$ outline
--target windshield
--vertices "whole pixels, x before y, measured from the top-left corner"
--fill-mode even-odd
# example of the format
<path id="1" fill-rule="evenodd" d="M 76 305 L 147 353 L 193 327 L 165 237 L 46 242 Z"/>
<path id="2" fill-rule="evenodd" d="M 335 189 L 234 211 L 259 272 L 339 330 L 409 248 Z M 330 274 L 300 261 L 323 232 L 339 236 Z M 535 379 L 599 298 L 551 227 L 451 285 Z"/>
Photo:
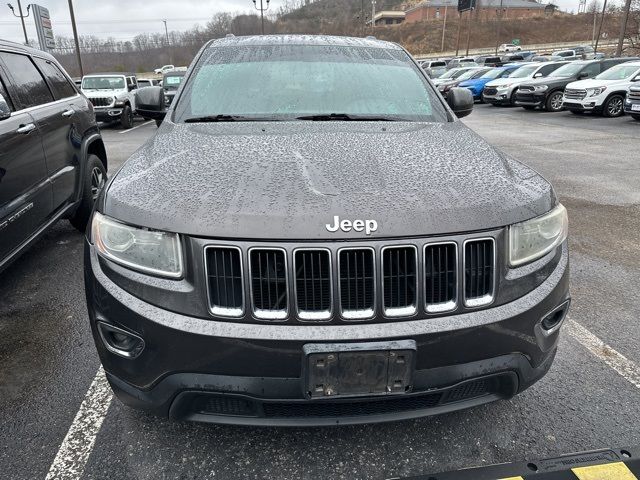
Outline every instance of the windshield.
<path id="1" fill-rule="evenodd" d="M 529 66 L 524 66 L 519 68 L 513 72 L 507 77 L 511 78 L 525 78 L 530 76 L 534 74 L 534 72 L 540 67 L 537 65 L 531 65 Z"/>
<path id="2" fill-rule="evenodd" d="M 269 45 L 255 46 L 212 47 L 205 51 L 189 80 L 175 109 L 175 119 L 178 123 L 189 119 L 223 115 L 247 118 L 258 117 L 280 120 L 292 120 L 298 117 L 336 114 L 354 116 L 382 117 L 402 120 L 425 121 L 448 121 L 446 111 L 427 81 L 405 52 L 399 50 L 343 46 Z"/>
<path id="3" fill-rule="evenodd" d="M 499 77 L 504 71 L 504 69 L 492 69 L 487 72 L 479 78 L 490 79 L 494 79 Z"/>
<path id="4" fill-rule="evenodd" d="M 125 89 L 125 78 L 118 76 L 102 76 L 98 77 L 85 77 L 82 81 L 81 89 L 103 89 L 107 90 L 120 89 Z"/>
<path id="5" fill-rule="evenodd" d="M 483 72 L 483 70 L 479 69 L 472 69 L 474 70 L 469 70 L 463 73 L 458 77 L 457 76 L 457 80 L 463 81 L 469 79 L 475 78 Z"/>
<path id="6" fill-rule="evenodd" d="M 640 72 L 640 66 L 636 65 L 628 65 L 622 64 L 613 67 L 600 74 L 595 77 L 596 79 L 609 80 L 625 80 L 633 77 L 636 72 Z"/>
<path id="7" fill-rule="evenodd" d="M 166 76 L 163 81 L 163 86 L 166 88 L 171 88 L 169 87 L 177 88 L 181 83 L 185 76 L 181 75 L 179 76 Z"/>
<path id="8" fill-rule="evenodd" d="M 575 75 L 582 70 L 585 66 L 585 64 L 579 63 L 570 63 L 561 67 L 554 71 L 552 75 L 555 77 L 570 77 Z"/>

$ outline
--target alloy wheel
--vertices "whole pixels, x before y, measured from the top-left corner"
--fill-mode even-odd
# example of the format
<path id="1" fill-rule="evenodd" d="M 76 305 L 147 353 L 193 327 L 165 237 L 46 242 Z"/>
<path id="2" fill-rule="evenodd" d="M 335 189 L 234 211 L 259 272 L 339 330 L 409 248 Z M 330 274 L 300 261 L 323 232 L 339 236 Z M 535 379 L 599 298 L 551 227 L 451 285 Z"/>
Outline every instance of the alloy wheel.
<path id="1" fill-rule="evenodd" d="M 614 98 L 610 100 L 607 106 L 607 111 L 609 115 L 613 117 L 618 116 L 622 112 L 623 106 L 623 102 L 622 98 L 618 97 L 614 97 Z"/>
<path id="2" fill-rule="evenodd" d="M 91 192 L 93 201 L 95 202 L 101 190 L 105 183 L 105 179 L 102 171 L 98 167 L 94 167 L 91 174 Z"/>
<path id="3" fill-rule="evenodd" d="M 558 93 L 557 93 L 552 96 L 550 103 L 552 110 L 556 111 L 561 109 L 562 105 L 562 94 Z"/>

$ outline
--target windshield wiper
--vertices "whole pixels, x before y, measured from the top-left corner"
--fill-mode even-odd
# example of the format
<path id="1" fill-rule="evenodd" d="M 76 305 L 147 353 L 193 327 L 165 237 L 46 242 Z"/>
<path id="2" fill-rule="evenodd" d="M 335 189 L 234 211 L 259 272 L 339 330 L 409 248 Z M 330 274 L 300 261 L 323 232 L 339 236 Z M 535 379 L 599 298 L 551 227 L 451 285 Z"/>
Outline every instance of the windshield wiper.
<path id="1" fill-rule="evenodd" d="M 240 115 L 232 115 L 220 114 L 218 115 L 209 115 L 205 116 L 195 117 L 188 118 L 183 121 L 186 123 L 196 123 L 219 122 L 250 122 L 273 121 L 277 121 L 277 119 L 272 117 L 248 117 Z"/>
<path id="2" fill-rule="evenodd" d="M 399 119 L 390 117 L 375 115 L 355 115 L 343 113 L 333 113 L 329 114 L 322 114 L 299 116 L 295 118 L 298 120 L 321 121 L 402 121 Z"/>

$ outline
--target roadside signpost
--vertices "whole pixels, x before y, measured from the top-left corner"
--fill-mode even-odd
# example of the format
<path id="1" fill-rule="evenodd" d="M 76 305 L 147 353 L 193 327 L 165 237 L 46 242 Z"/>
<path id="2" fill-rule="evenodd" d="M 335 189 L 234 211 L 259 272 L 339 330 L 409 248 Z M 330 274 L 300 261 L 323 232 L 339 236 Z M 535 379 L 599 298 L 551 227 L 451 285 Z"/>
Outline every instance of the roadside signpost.
<path id="1" fill-rule="evenodd" d="M 41 50 L 48 52 L 50 50 L 55 49 L 55 40 L 53 35 L 51 19 L 48 9 L 39 5 L 35 4 L 32 5 L 38 38 Z"/>

